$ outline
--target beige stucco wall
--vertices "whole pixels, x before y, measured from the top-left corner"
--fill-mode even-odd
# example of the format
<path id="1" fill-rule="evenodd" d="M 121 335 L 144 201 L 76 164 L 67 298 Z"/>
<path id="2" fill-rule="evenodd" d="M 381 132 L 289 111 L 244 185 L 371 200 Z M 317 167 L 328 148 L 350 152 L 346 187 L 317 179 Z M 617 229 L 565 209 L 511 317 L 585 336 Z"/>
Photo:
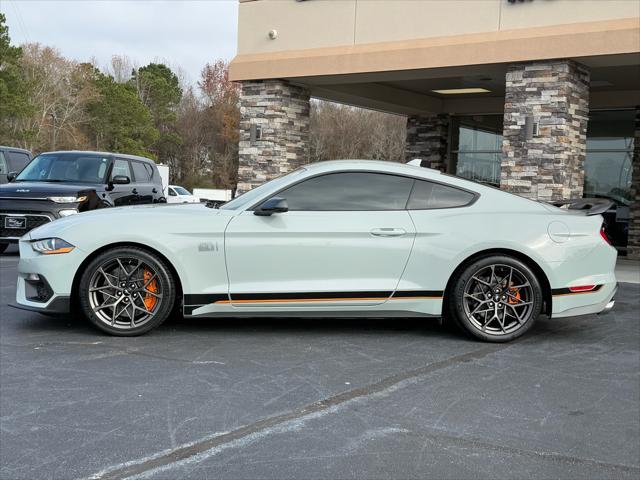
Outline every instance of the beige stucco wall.
<path id="1" fill-rule="evenodd" d="M 329 47 L 353 44 L 356 0 L 318 0 L 299 2 L 293 0 L 258 0 L 240 2 L 239 13 L 238 54 L 280 51 L 292 49 Z M 269 30 L 277 30 L 278 36 L 274 41 L 269 38 Z"/>
<path id="2" fill-rule="evenodd" d="M 403 40 L 447 36 L 583 22 L 600 21 L 621 18 L 640 17 L 640 0 L 533 0 L 511 4 L 506 0 L 309 0 L 302 2 L 291 0 L 240 1 L 239 17 L 238 54 L 244 54 L 354 45 Z M 269 39 L 268 32 L 273 29 L 277 30 L 279 36 L 274 40 Z"/>

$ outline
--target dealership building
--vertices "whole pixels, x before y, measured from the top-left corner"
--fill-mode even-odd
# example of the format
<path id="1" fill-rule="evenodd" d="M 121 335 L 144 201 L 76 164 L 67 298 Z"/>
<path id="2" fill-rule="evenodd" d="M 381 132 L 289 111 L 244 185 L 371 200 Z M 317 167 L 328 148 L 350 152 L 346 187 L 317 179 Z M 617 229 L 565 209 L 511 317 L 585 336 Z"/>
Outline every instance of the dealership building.
<path id="1" fill-rule="evenodd" d="M 622 224 L 629 223 L 628 254 L 640 259 L 640 0 L 615 0 L 239 0 L 238 54 L 231 64 L 231 79 L 242 83 L 238 191 L 244 191 L 308 162 L 310 98 L 318 98 L 407 116 L 406 159 L 422 158 L 422 165 L 485 183 L 531 198 L 549 200 L 599 196 L 612 198 L 618 203 L 617 220 Z"/>

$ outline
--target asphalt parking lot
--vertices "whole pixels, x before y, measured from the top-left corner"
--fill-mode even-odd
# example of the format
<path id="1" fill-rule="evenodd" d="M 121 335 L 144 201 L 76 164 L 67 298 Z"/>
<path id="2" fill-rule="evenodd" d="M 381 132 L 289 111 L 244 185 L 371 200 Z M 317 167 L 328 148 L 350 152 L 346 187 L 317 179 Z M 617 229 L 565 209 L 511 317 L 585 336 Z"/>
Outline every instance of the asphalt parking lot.
<path id="1" fill-rule="evenodd" d="M 104 336 L 78 320 L 56 319 L 11 309 L 6 304 L 14 298 L 17 253 L 0 256 L 0 479 L 73 478 L 150 478 L 154 479 L 263 478 L 639 478 L 640 467 L 640 285 L 623 284 L 613 314 L 562 320 L 542 319 L 524 340 L 502 346 L 471 341 L 436 322 L 417 319 L 359 320 L 230 319 L 172 320 L 150 335 L 130 339 Z"/>

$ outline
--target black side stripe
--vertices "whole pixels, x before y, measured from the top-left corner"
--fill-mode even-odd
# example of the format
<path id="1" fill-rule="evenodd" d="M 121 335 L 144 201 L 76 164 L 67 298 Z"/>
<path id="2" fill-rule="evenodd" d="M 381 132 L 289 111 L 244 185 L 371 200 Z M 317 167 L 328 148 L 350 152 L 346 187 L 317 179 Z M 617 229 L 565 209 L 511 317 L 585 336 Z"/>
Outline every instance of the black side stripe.
<path id="1" fill-rule="evenodd" d="M 599 291 L 603 286 L 602 284 L 600 285 L 596 285 L 594 289 L 590 290 L 582 291 L 572 291 L 568 288 L 566 288 L 552 289 L 552 294 L 553 296 L 562 295 L 569 295 L 580 294 L 591 293 Z"/>
<path id="2" fill-rule="evenodd" d="M 439 291 L 433 290 L 435 291 L 397 291 L 393 294 L 392 298 L 401 298 L 422 297 L 430 297 L 439 298 L 443 297 L 444 291 Z"/>
<path id="3" fill-rule="evenodd" d="M 225 293 L 226 294 L 185 294 L 183 300 L 184 298 L 184 305 L 194 305 L 201 306 L 207 304 L 214 303 L 225 300 L 229 300 L 229 296 Z"/>
<path id="4" fill-rule="evenodd" d="M 417 290 L 415 291 L 374 291 L 340 292 L 294 292 L 272 293 L 245 293 L 231 294 L 232 300 L 243 301 L 251 300 L 256 301 L 264 300 L 331 299 L 342 300 L 340 299 L 377 298 L 383 299 L 392 298 L 396 299 L 403 298 L 430 297 L 439 298 L 443 297 L 443 291 L 427 291 Z M 184 297 L 184 306 L 200 306 L 215 303 L 222 301 L 228 302 L 230 297 L 226 294 L 186 294 Z"/>
<path id="5" fill-rule="evenodd" d="M 392 291 L 360 291 L 356 292 L 294 292 L 272 293 L 240 293 L 242 294 L 232 293 L 231 300 L 281 300 L 312 299 L 321 299 L 334 298 L 337 300 L 344 298 L 387 298 L 391 296 Z"/>

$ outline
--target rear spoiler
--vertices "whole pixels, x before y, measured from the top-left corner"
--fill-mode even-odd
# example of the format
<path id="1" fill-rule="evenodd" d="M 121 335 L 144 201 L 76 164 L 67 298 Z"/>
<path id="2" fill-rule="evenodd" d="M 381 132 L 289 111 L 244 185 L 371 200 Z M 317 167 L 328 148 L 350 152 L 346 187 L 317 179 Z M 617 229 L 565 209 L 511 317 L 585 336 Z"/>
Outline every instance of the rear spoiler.
<path id="1" fill-rule="evenodd" d="M 589 216 L 603 214 L 613 206 L 614 202 L 608 199 L 600 198 L 581 198 L 579 199 L 574 199 L 548 202 L 550 204 L 563 209 L 574 211 L 580 211 Z"/>

